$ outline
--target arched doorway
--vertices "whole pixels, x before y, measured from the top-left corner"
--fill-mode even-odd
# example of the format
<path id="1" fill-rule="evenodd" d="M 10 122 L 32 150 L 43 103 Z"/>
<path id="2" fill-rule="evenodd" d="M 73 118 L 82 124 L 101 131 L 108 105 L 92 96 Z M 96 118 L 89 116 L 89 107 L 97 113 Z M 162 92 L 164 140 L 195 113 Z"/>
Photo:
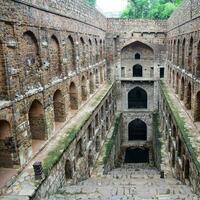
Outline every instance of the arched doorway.
<path id="1" fill-rule="evenodd" d="M 87 99 L 87 81 L 85 77 L 86 76 L 82 76 L 81 85 L 81 93 L 82 101 L 88 100 Z"/>
<path id="2" fill-rule="evenodd" d="M 89 84 L 90 94 L 94 93 L 94 78 L 92 72 L 90 72 L 89 79 Z"/>
<path id="3" fill-rule="evenodd" d="M 181 85 L 180 96 L 180 100 L 184 100 L 185 86 L 185 82 L 183 76 L 181 80 Z"/>
<path id="4" fill-rule="evenodd" d="M 70 101 L 70 106 L 71 110 L 77 110 L 78 108 L 78 94 L 76 86 L 74 83 L 75 82 L 71 82 L 69 89 Z"/>
<path id="5" fill-rule="evenodd" d="M 32 103 L 28 113 L 29 119 L 30 133 L 31 131 L 32 146 L 33 152 L 36 152 L 40 146 L 44 141 L 46 138 L 46 124 L 45 120 L 44 111 L 42 104 L 37 100 L 34 100 Z"/>
<path id="6" fill-rule="evenodd" d="M 125 163 L 149 163 L 149 149 L 145 148 L 127 148 L 125 156 Z"/>
<path id="7" fill-rule="evenodd" d="M 11 149 L 15 148 L 15 147 L 11 139 L 11 128 L 9 122 L 8 122 L 5 120 L 0 120 L 0 167 L 8 168 L 12 168 L 13 166 L 12 156 Z"/>
<path id="8" fill-rule="evenodd" d="M 137 64 L 133 66 L 133 77 L 142 77 L 143 75 L 142 66 L 138 64 Z"/>
<path id="9" fill-rule="evenodd" d="M 143 121 L 139 119 L 137 119 L 133 120 L 133 121 L 129 123 L 128 128 L 128 139 L 131 140 L 147 140 L 147 127 L 145 123 L 144 121 L 143 123 Z"/>
<path id="10" fill-rule="evenodd" d="M 147 94 L 145 90 L 139 87 L 137 87 L 133 89 L 128 93 L 128 107 L 129 109 L 134 108 L 147 108 Z"/>
<path id="11" fill-rule="evenodd" d="M 179 91 L 179 78 L 180 80 L 179 75 L 177 72 L 176 77 L 176 92 L 178 95 Z"/>
<path id="12" fill-rule="evenodd" d="M 185 105 L 188 110 L 192 109 L 191 108 L 191 85 L 189 81 L 187 88 L 186 95 L 186 100 Z"/>
<path id="13" fill-rule="evenodd" d="M 65 164 L 65 177 L 67 181 L 68 181 L 68 180 L 73 178 L 73 172 L 72 168 L 71 163 L 68 159 Z"/>
<path id="14" fill-rule="evenodd" d="M 97 68 L 95 72 L 96 78 L 96 88 L 100 87 L 99 86 L 99 72 Z"/>
<path id="15" fill-rule="evenodd" d="M 65 101 L 63 96 L 60 90 L 57 90 L 54 94 L 53 98 L 54 112 L 54 121 L 57 122 L 64 122 L 66 120 L 66 116 Z"/>

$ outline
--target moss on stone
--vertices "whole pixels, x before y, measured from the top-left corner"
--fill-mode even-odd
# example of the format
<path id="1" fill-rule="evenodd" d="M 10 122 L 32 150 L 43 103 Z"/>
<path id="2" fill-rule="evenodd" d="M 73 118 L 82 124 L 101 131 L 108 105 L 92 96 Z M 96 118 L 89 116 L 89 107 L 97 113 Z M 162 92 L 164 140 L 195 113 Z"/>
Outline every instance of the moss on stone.
<path id="1" fill-rule="evenodd" d="M 105 165 L 108 161 L 110 157 L 111 152 L 113 148 L 114 144 L 118 131 L 122 115 L 122 113 L 117 113 L 115 119 L 113 132 L 111 137 L 105 144 L 105 154 L 103 158 L 103 162 Z"/>
<path id="2" fill-rule="evenodd" d="M 191 157 L 192 162 L 193 162 L 196 167 L 199 173 L 200 171 L 200 165 L 199 161 L 198 161 L 196 156 L 194 147 L 192 145 L 191 140 L 190 142 L 189 130 L 187 129 L 185 120 L 180 116 L 179 112 L 176 107 L 170 96 L 167 88 L 164 83 L 164 82 L 161 81 L 160 85 L 161 91 L 163 96 L 166 101 L 166 103 L 168 107 L 171 112 L 181 134 L 182 139 L 186 146 Z"/>
<path id="3" fill-rule="evenodd" d="M 154 143 L 155 147 L 154 145 L 155 151 L 154 150 L 155 155 L 156 163 L 158 165 L 160 165 L 162 158 L 161 150 L 162 148 L 161 136 L 162 137 L 159 127 L 160 125 L 159 115 L 158 111 L 157 111 L 153 113 L 153 131 L 154 139 Z"/>

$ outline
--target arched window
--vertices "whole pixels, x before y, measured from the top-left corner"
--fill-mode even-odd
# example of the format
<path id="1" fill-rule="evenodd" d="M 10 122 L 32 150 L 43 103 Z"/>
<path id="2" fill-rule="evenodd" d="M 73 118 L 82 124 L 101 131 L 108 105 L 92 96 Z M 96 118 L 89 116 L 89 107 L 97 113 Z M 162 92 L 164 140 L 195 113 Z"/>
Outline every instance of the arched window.
<path id="1" fill-rule="evenodd" d="M 192 95 L 191 90 L 191 85 L 192 84 L 188 83 L 186 93 L 186 100 L 185 104 L 186 108 L 190 110 L 191 108 L 191 93 Z"/>
<path id="2" fill-rule="evenodd" d="M 85 58 L 86 54 L 85 49 L 85 43 L 82 37 L 80 39 L 80 59 L 81 67 L 84 68 L 85 66 Z"/>
<path id="3" fill-rule="evenodd" d="M 94 77 L 92 73 L 93 72 L 90 72 L 89 77 L 89 84 L 90 94 L 94 93 Z"/>
<path id="4" fill-rule="evenodd" d="M 93 60 L 92 49 L 92 43 L 90 39 L 89 40 L 89 64 L 92 65 L 93 64 Z"/>
<path id="5" fill-rule="evenodd" d="M 50 57 L 50 61 L 53 72 L 53 76 L 60 76 L 61 72 L 60 59 L 60 51 L 59 42 L 57 38 L 53 35 L 51 38 L 50 42 L 49 51 Z"/>
<path id="6" fill-rule="evenodd" d="M 128 93 L 128 106 L 129 110 L 131 108 L 147 108 L 147 95 L 146 91 L 139 87 L 137 87 L 133 89 Z"/>
<path id="7" fill-rule="evenodd" d="M 60 90 L 57 90 L 54 94 L 53 98 L 54 112 L 54 121 L 57 122 L 64 122 L 66 118 L 66 115 L 65 102 L 64 98 Z"/>
<path id="8" fill-rule="evenodd" d="M 133 121 L 129 123 L 128 128 L 128 139 L 131 140 L 147 140 L 147 127 L 145 123 L 144 121 L 143 123 L 143 121 L 139 119 L 137 119 L 133 120 Z"/>
<path id="9" fill-rule="evenodd" d="M 137 64 L 133 66 L 133 77 L 142 77 L 143 76 L 142 67 L 141 65 Z"/>
<path id="10" fill-rule="evenodd" d="M 191 71 L 192 69 L 192 63 L 193 63 L 192 59 L 193 55 L 193 39 L 191 36 L 190 41 L 188 53 L 188 65 L 189 69 L 187 70 Z"/>
<path id="11" fill-rule="evenodd" d="M 184 98 L 185 84 L 184 78 L 182 77 L 181 81 L 181 85 L 180 96 L 180 100 L 183 100 Z"/>
<path id="12" fill-rule="evenodd" d="M 68 63 L 68 69 L 72 70 L 70 71 L 75 71 L 76 69 L 76 55 L 74 41 L 72 37 L 70 36 L 69 35 L 67 42 L 67 51 L 66 55 L 67 53 Z"/>
<path id="13" fill-rule="evenodd" d="M 174 40 L 173 47 L 173 61 L 174 65 L 176 62 L 175 57 L 176 59 L 176 40 Z"/>
<path id="14" fill-rule="evenodd" d="M 178 40 L 177 49 L 177 65 L 179 65 L 179 61 L 180 57 L 179 59 L 180 55 L 179 56 L 180 48 L 180 40 Z"/>
<path id="15" fill-rule="evenodd" d="M 32 86 L 36 84 L 41 81 L 41 79 L 39 75 L 38 77 L 38 72 L 40 68 L 41 64 L 40 66 L 39 49 L 39 48 L 36 37 L 35 36 L 31 31 L 28 31 L 23 34 L 22 46 L 23 44 L 22 55 L 22 62 L 24 65 L 26 80 L 29 80 L 25 83 L 26 87 L 28 86 Z"/>
<path id="16" fill-rule="evenodd" d="M 184 69 L 185 61 L 185 37 L 182 44 L 182 66 Z"/>
<path id="17" fill-rule="evenodd" d="M 135 59 L 138 60 L 139 60 L 141 56 L 139 55 L 141 54 L 137 53 L 135 55 Z"/>
<path id="18" fill-rule="evenodd" d="M 29 121 L 31 133 L 32 139 L 40 140 L 44 140 L 45 138 L 45 125 L 44 110 L 42 105 L 38 100 L 34 100 L 30 108 L 29 113 Z"/>
<path id="19" fill-rule="evenodd" d="M 87 81 L 85 77 L 86 76 L 82 76 L 81 85 L 81 93 L 82 101 L 88 100 L 87 99 Z"/>
<path id="20" fill-rule="evenodd" d="M 70 101 L 70 108 L 73 110 L 77 110 L 78 108 L 78 94 L 76 86 L 73 81 L 70 85 L 69 89 Z"/>

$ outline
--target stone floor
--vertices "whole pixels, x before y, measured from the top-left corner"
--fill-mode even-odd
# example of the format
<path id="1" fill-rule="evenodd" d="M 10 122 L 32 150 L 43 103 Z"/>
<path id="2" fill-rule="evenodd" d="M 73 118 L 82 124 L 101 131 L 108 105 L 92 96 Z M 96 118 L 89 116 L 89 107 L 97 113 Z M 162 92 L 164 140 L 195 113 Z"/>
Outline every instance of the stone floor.
<path id="1" fill-rule="evenodd" d="M 140 166 L 136 165 L 128 164 L 113 170 L 107 175 L 103 175 L 99 177 L 93 177 L 87 180 L 82 182 L 75 186 L 66 186 L 60 189 L 57 194 L 48 199 L 51 200 L 148 200 L 152 199 L 165 200 L 199 200 L 199 197 L 192 193 L 191 188 L 188 186 L 184 185 L 179 181 L 175 179 L 170 175 L 167 175 L 164 180 L 160 178 L 160 174 L 158 170 L 154 168 L 144 165 Z"/>

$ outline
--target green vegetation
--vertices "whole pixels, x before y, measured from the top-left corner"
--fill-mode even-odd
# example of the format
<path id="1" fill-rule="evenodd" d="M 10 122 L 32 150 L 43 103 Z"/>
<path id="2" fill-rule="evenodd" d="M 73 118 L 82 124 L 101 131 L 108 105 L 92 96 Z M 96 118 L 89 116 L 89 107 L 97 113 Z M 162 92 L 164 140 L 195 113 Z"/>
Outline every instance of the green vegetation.
<path id="1" fill-rule="evenodd" d="M 85 0 L 86 3 L 91 6 L 95 6 L 96 4 L 96 0 Z"/>
<path id="2" fill-rule="evenodd" d="M 180 116 L 179 112 L 176 107 L 172 100 L 171 99 L 168 93 L 168 89 L 167 88 L 163 82 L 161 82 L 161 91 L 166 101 L 168 107 L 173 116 L 174 119 L 177 125 L 179 130 L 180 130 L 182 138 L 190 154 L 192 161 L 196 167 L 199 172 L 200 172 L 200 164 L 195 153 L 195 150 L 192 145 L 190 141 L 189 132 L 187 128 L 186 127 L 186 123 L 184 119 Z"/>
<path id="3" fill-rule="evenodd" d="M 121 17 L 123 18 L 127 18 L 140 19 L 138 18 L 145 19 L 156 19 L 154 20 L 161 19 L 165 19 L 169 18 L 172 12 L 181 4 L 182 0 L 139 0 L 130 0 L 130 1 L 127 7 L 123 12 Z"/>
<path id="4" fill-rule="evenodd" d="M 60 159 L 64 152 L 69 146 L 71 143 L 76 137 L 76 136 L 88 119 L 89 119 L 90 115 L 89 113 L 86 113 L 84 118 L 83 119 L 79 124 L 79 125 L 73 127 L 72 129 L 68 130 L 66 134 L 61 139 L 52 151 L 49 152 L 47 157 L 43 162 L 43 171 L 46 177 L 49 173 L 49 172 L 53 167 Z"/>
<path id="5" fill-rule="evenodd" d="M 79 132 L 83 126 L 87 121 L 90 117 L 93 111 L 92 110 L 87 112 L 86 112 L 82 120 L 75 126 L 68 130 L 65 134 L 60 140 L 53 150 L 49 152 L 46 158 L 44 159 L 43 164 L 43 171 L 46 177 L 48 175 L 50 171 L 54 166 L 60 159 L 65 151 L 73 141 L 76 137 L 76 136 Z M 90 104 L 91 106 L 95 108 L 100 104 L 102 100 L 110 90 L 113 86 L 114 85 L 107 85 L 98 96 L 97 94 Z"/>
<path id="6" fill-rule="evenodd" d="M 153 112 L 153 131 L 155 139 L 154 142 L 155 140 L 155 151 L 156 163 L 159 164 L 161 163 L 162 156 L 161 155 L 162 142 L 161 141 L 161 133 L 159 129 L 160 121 L 159 114 L 157 110 L 154 114 Z"/>
<path id="7" fill-rule="evenodd" d="M 118 132 L 119 127 L 122 115 L 122 113 L 117 113 L 119 114 L 116 114 L 114 125 L 114 127 L 113 132 L 111 137 L 105 144 L 105 154 L 103 159 L 103 163 L 106 164 L 110 158 L 110 155 L 112 150 L 115 143 Z"/>

